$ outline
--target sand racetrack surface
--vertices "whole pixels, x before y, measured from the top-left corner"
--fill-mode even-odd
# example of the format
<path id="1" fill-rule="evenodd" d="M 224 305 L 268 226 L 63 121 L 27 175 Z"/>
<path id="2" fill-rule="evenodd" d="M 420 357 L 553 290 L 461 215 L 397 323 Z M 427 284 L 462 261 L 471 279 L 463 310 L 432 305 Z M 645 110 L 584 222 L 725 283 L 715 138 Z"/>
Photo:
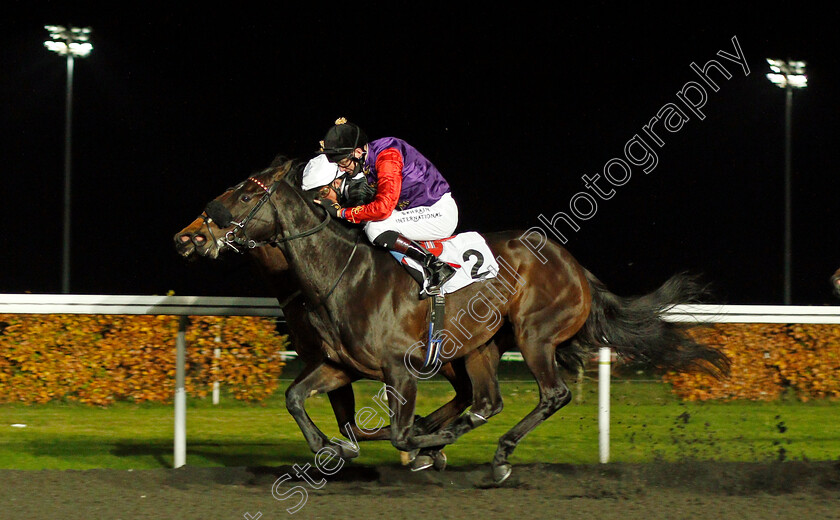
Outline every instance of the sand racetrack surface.
<path id="1" fill-rule="evenodd" d="M 230 519 L 387 518 L 391 520 L 475 518 L 479 520 L 547 518 L 629 519 L 840 519 L 840 462 L 788 462 L 764 464 L 706 462 L 638 465 L 622 464 L 579 466 L 553 464 L 515 465 L 511 478 L 501 487 L 487 487 L 488 466 L 451 467 L 440 473 L 433 470 L 414 473 L 398 465 L 373 467 L 348 463 L 333 475 L 325 476 L 310 468 L 307 473 L 320 490 L 295 476 L 293 467 L 257 468 L 195 468 L 143 470 L 24 471 L 0 469 L 0 519 Z M 301 506 L 293 515 L 286 510 Z"/>

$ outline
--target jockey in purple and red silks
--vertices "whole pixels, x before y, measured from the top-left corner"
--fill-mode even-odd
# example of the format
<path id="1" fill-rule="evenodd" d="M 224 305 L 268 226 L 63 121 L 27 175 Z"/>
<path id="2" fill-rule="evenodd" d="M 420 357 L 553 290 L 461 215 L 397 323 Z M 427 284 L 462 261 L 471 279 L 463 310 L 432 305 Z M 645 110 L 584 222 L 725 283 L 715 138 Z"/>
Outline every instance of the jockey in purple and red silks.
<path id="1" fill-rule="evenodd" d="M 404 255 L 422 265 L 428 277 L 428 284 L 420 293 L 421 298 L 440 293 L 440 289 L 455 273 L 454 269 L 423 248 L 418 242 L 447 238 L 453 234 L 458 222 L 458 208 L 450 193 L 449 185 L 435 166 L 416 149 L 401 139 L 388 137 L 368 142 L 365 133 L 356 125 L 341 118 L 328 130 L 320 150 L 350 178 L 359 178 L 359 173 L 363 174 L 369 186 L 376 186 L 374 199 L 349 207 L 327 204 L 323 205 L 333 216 L 354 223 L 364 223 L 366 234 L 373 244 Z"/>

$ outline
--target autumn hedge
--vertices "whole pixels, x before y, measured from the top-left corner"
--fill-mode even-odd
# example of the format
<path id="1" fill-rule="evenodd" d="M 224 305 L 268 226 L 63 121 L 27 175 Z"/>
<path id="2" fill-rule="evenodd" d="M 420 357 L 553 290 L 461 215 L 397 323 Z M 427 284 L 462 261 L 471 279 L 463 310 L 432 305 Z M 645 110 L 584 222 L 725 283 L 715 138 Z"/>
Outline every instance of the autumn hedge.
<path id="1" fill-rule="evenodd" d="M 170 316 L 19 315 L 0 315 L 0 402 L 42 403 L 54 400 L 70 400 L 104 406 L 119 400 L 169 402 L 174 394 L 174 352 L 178 318 Z M 774 400 L 788 390 L 800 400 L 840 398 L 840 325 L 717 324 L 694 329 L 690 332 L 698 341 L 721 348 L 732 360 L 731 377 L 720 380 L 698 373 L 669 373 L 664 377 L 678 397 L 688 400 Z M 192 317 L 187 333 L 187 357 L 186 388 L 190 396 L 206 396 L 217 379 L 236 399 L 261 400 L 275 392 L 284 365 L 278 353 L 287 349 L 287 338 L 277 333 L 273 319 L 250 317 Z M 215 361 L 213 353 L 216 346 L 221 347 L 221 357 Z"/>
<path id="2" fill-rule="evenodd" d="M 730 378 L 718 380 L 704 374 L 690 373 L 668 373 L 664 379 L 671 383 L 677 396 L 687 400 L 707 400 L 711 399 L 730 400 L 740 399 L 759 400 L 775 400 L 788 390 L 801 401 L 826 398 L 833 399 L 840 398 L 840 325 L 802 324 L 716 324 L 712 326 L 694 329 L 690 332 L 699 342 L 721 348 L 733 360 Z"/>
<path id="3" fill-rule="evenodd" d="M 44 403 L 55 400 L 67 400 L 105 406 L 119 400 L 170 402 L 174 393 L 175 352 L 178 318 L 174 316 L 114 315 L 0 315 L 0 402 Z M 185 386 L 189 395 L 204 397 L 211 391 L 213 381 L 217 381 L 238 400 L 262 400 L 278 389 L 278 378 L 284 365 L 278 353 L 287 349 L 287 338 L 277 333 L 273 319 L 253 317 L 191 317 L 186 336 L 187 345 Z M 220 358 L 214 359 L 214 349 L 220 346 Z"/>

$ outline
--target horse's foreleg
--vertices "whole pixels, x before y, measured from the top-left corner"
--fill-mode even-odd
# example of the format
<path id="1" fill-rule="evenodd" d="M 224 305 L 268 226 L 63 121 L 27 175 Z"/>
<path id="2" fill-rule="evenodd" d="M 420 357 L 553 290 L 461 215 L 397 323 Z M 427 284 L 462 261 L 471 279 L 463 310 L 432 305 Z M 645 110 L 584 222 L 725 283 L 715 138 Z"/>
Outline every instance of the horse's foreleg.
<path id="1" fill-rule="evenodd" d="M 355 400 L 354 393 L 351 383 L 328 392 L 328 397 L 334 412 L 340 432 L 349 439 L 354 439 L 362 441 L 388 440 L 390 437 L 390 427 L 386 426 L 371 432 L 356 425 L 355 416 Z"/>
<path id="2" fill-rule="evenodd" d="M 393 446 L 399 450 L 407 452 L 420 448 L 413 443 L 414 415 L 417 392 L 417 381 L 400 360 L 384 370 L 384 378 L 385 386 L 382 391 L 387 395 L 388 412 L 391 417 L 391 441 Z"/>
<path id="3" fill-rule="evenodd" d="M 352 379 L 346 372 L 336 367 L 322 363 L 307 366 L 304 370 L 286 390 L 286 407 L 298 425 L 311 450 L 316 453 L 328 445 L 344 458 L 352 458 L 358 455 L 358 451 L 354 451 L 345 445 L 339 445 L 330 441 L 311 419 L 306 412 L 304 403 L 307 398 L 318 393 L 328 393 L 351 383 Z M 347 413 L 345 408 L 342 413 Z"/>
<path id="4" fill-rule="evenodd" d="M 460 435 L 486 422 L 488 418 L 502 410 L 502 401 L 495 373 L 499 362 L 501 350 L 497 344 L 491 342 L 488 346 L 468 355 L 464 365 L 453 364 L 453 372 L 448 376 L 459 393 L 464 394 L 467 388 L 471 388 L 473 408 L 470 413 L 458 416 L 466 406 L 467 399 L 452 400 L 434 413 L 440 412 L 437 418 L 440 422 L 431 423 L 437 425 L 448 424 L 440 429 L 426 429 L 429 423 L 421 424 L 422 428 L 413 428 L 413 415 L 416 397 L 416 381 L 408 371 L 398 369 L 386 374 L 386 388 L 393 391 L 389 394 L 389 403 L 396 412 L 391 424 L 392 444 L 399 449 L 405 451 L 427 448 L 439 449 L 454 442 Z M 432 431 L 427 434 L 417 434 L 418 430 Z M 465 380 L 469 381 L 469 385 L 465 384 Z"/>
<path id="5" fill-rule="evenodd" d="M 415 433 L 420 434 L 432 433 L 439 430 L 453 421 L 472 403 L 472 385 L 463 359 L 457 359 L 441 367 L 440 373 L 451 383 L 457 394 L 449 401 L 428 415 L 415 421 Z"/>

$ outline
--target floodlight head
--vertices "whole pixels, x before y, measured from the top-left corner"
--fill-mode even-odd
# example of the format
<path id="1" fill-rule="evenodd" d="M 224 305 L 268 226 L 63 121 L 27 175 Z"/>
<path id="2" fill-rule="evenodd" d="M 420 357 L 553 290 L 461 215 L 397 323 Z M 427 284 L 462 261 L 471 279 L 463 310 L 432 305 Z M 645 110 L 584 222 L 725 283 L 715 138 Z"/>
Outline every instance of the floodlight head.
<path id="1" fill-rule="evenodd" d="M 778 73 L 769 73 L 765 75 L 771 82 L 780 87 L 783 88 L 787 86 L 787 78 L 785 75 Z"/>
<path id="2" fill-rule="evenodd" d="M 803 75 L 792 75 L 788 77 L 788 82 L 792 88 L 803 88 L 807 87 L 807 76 Z"/>
<path id="3" fill-rule="evenodd" d="M 772 72 L 765 75 L 769 80 L 781 88 L 803 88 L 807 87 L 807 77 L 805 74 L 805 67 L 806 63 L 802 61 L 787 61 L 771 59 L 765 59 L 769 65 Z"/>
<path id="4" fill-rule="evenodd" d="M 90 27 L 82 28 L 72 27 L 68 30 L 65 26 L 55 25 L 49 25 L 44 27 L 50 32 L 51 39 L 43 43 L 48 49 L 61 55 L 70 55 L 74 57 L 87 57 L 92 50 L 93 46 L 88 42 L 91 31 Z"/>

